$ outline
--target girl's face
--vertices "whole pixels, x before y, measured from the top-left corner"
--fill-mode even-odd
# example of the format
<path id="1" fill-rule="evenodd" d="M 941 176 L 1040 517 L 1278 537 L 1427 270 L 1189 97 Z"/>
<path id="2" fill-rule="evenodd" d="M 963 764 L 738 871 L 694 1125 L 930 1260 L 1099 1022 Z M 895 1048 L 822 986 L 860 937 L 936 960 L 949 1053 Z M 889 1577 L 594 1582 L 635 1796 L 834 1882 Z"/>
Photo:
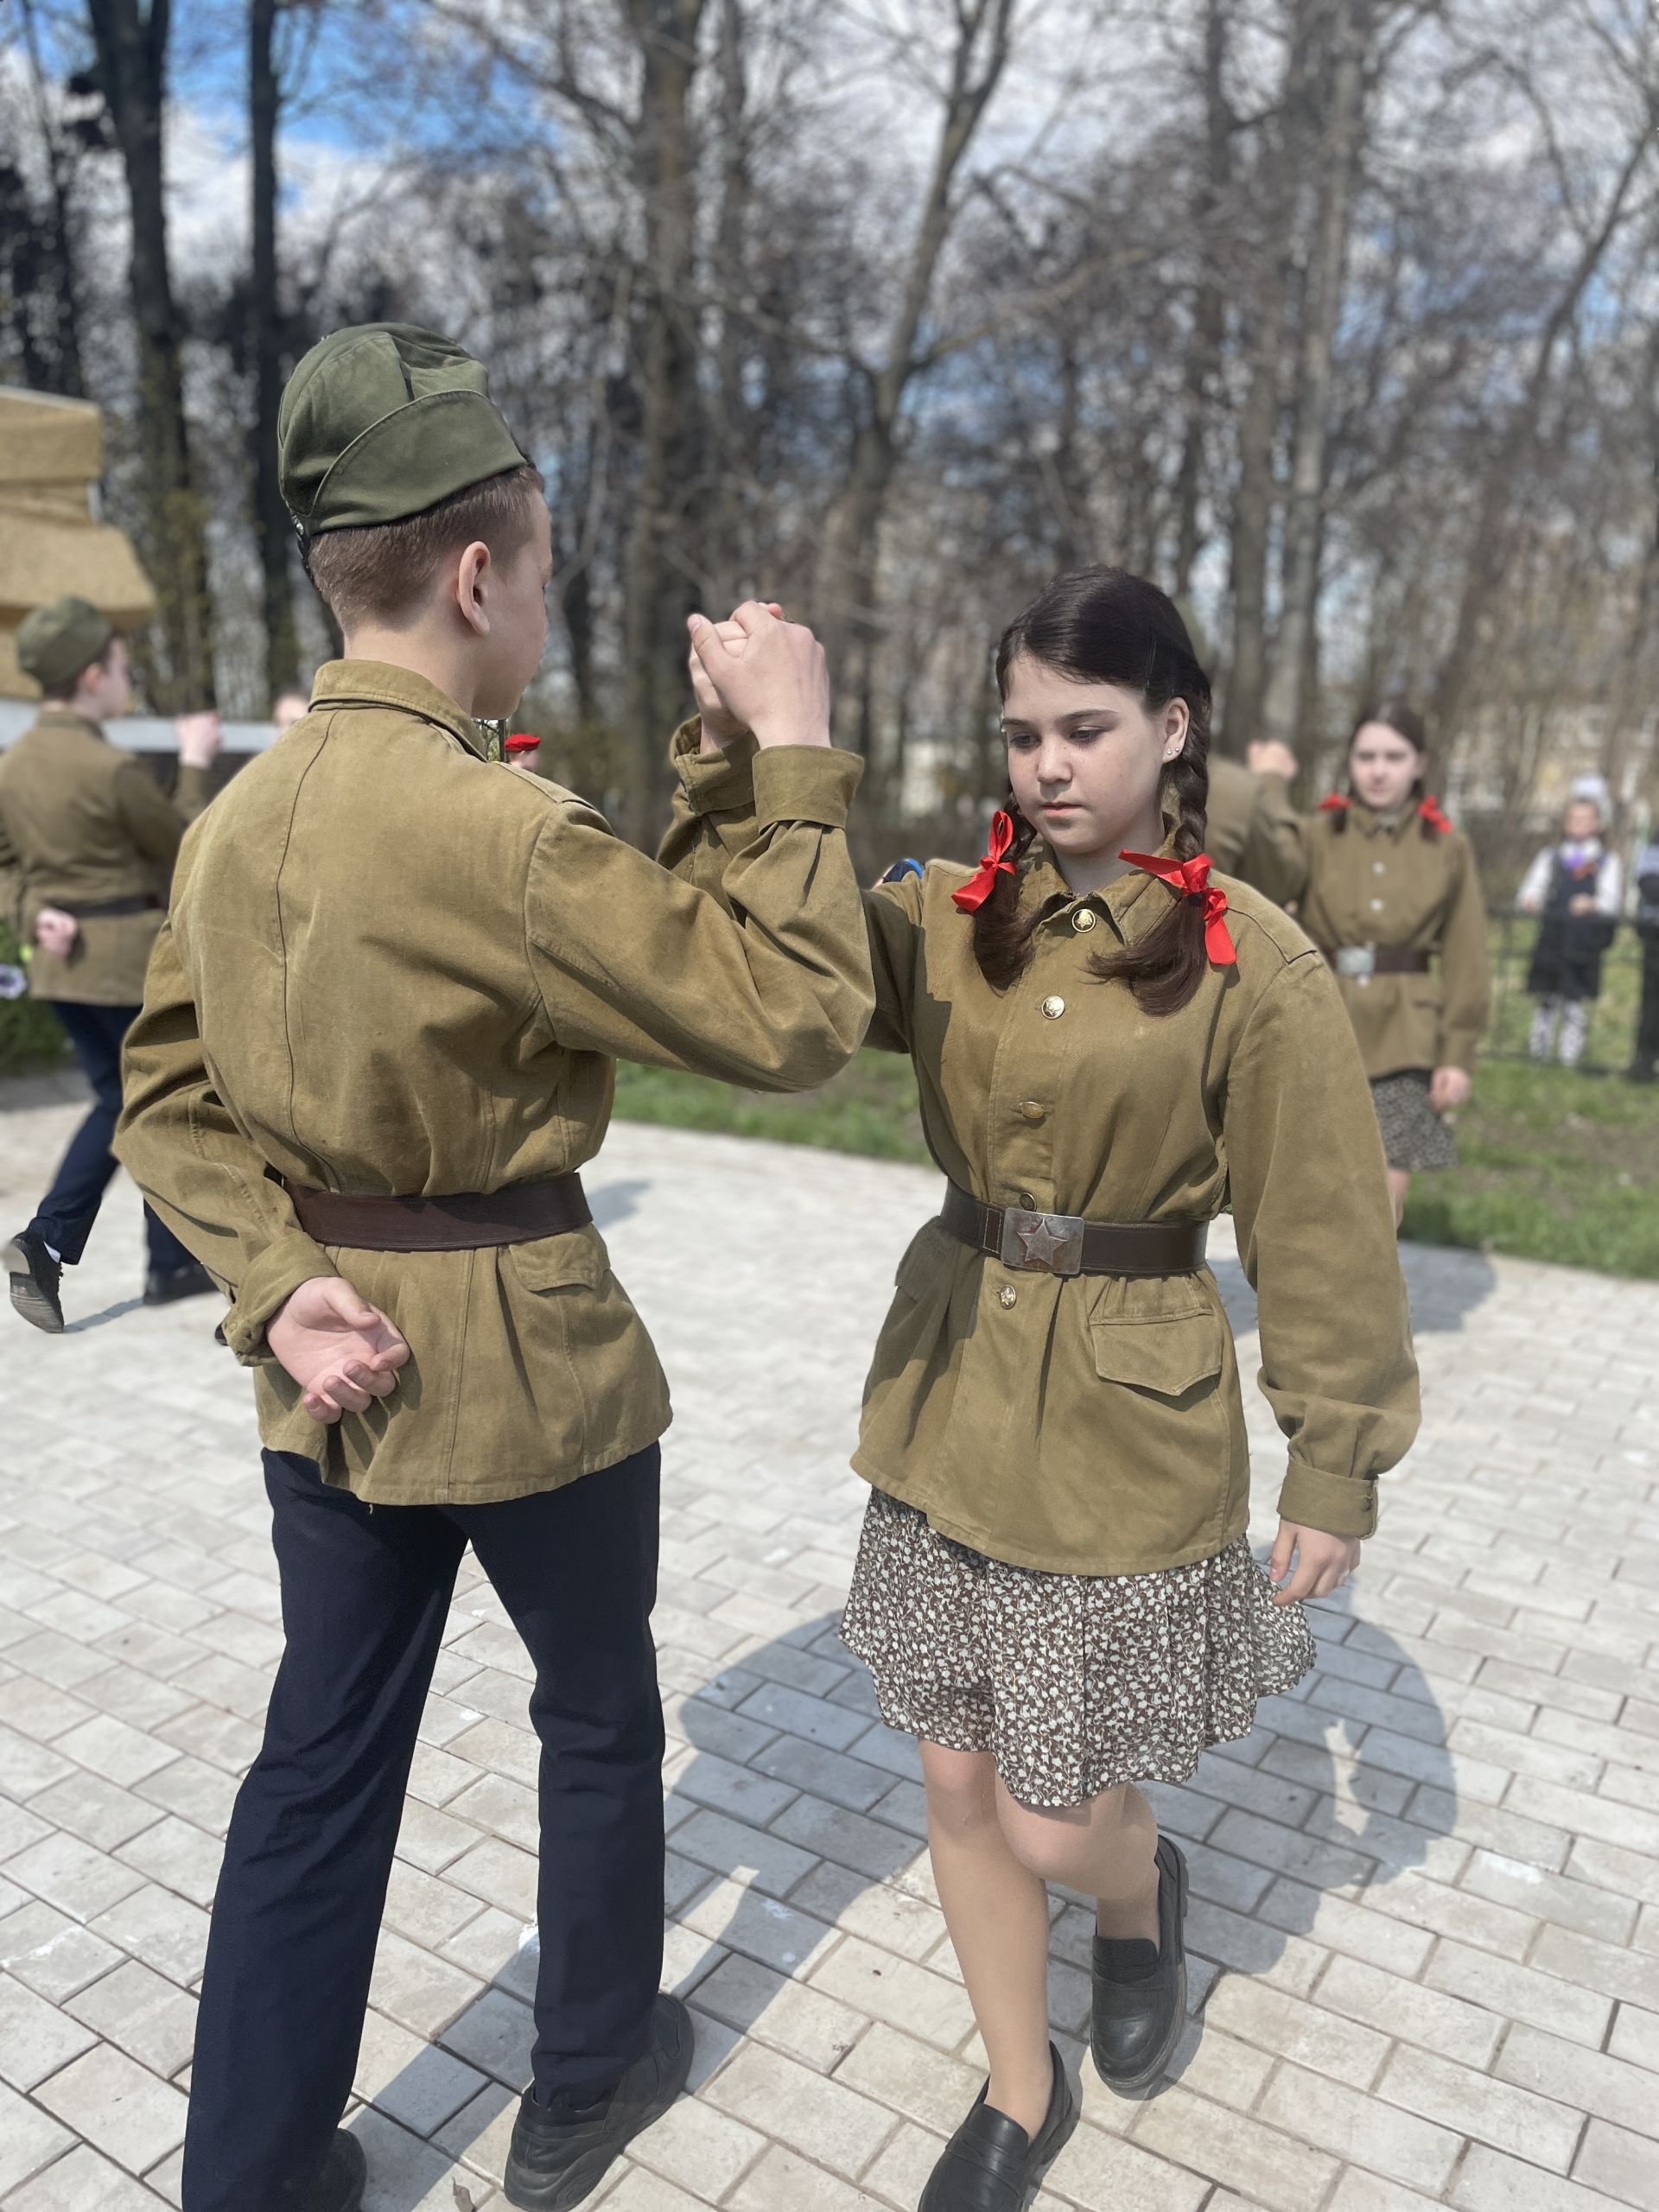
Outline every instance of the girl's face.
<path id="1" fill-rule="evenodd" d="M 1406 737 L 1386 723 L 1375 721 L 1362 725 L 1352 742 L 1350 756 L 1350 772 L 1354 791 L 1364 804 L 1382 814 L 1396 812 L 1406 802 L 1422 768 L 1423 757 Z"/>
<path id="2" fill-rule="evenodd" d="M 1078 682 L 1023 653 L 1010 665 L 1003 702 L 1002 723 L 1015 805 L 1064 861 L 1115 858 L 1125 846 L 1154 849 L 1163 838 L 1159 799 L 1165 769 L 1182 751 L 1189 726 L 1186 702 L 1176 699 L 1161 709 L 1149 709 L 1138 692 L 1116 683 Z"/>
<path id="3" fill-rule="evenodd" d="M 1565 812 L 1564 827 L 1567 841 L 1582 844 L 1600 836 L 1602 829 L 1599 810 L 1592 801 L 1571 802 Z"/>

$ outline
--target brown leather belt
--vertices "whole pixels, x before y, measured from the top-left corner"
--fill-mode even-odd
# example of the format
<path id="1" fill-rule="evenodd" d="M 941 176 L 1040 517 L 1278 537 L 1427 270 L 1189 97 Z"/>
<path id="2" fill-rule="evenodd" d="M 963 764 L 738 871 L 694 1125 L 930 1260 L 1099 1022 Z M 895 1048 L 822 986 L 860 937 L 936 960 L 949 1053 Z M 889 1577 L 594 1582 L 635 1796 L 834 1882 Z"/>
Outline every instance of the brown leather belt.
<path id="1" fill-rule="evenodd" d="M 1070 1276 L 1084 1273 L 1132 1276 L 1192 1274 L 1204 1265 L 1208 1224 L 1202 1222 L 1113 1224 L 988 1205 L 950 1182 L 939 1217 L 944 1227 L 961 1241 L 1001 1261 L 1011 1268 Z"/>
<path id="2" fill-rule="evenodd" d="M 492 1194 L 467 1193 L 429 1198 L 356 1195 L 316 1190 L 284 1181 L 302 1229 L 321 1245 L 392 1252 L 469 1250 L 525 1243 L 588 1225 L 593 1219 L 579 1174 L 574 1172 L 545 1180 L 511 1185 Z"/>
<path id="3" fill-rule="evenodd" d="M 152 896 L 134 895 L 105 901 L 61 906 L 60 911 L 70 913 L 79 919 L 129 916 L 159 910 L 162 902 Z"/>
<path id="4" fill-rule="evenodd" d="M 1402 947 L 1351 946 L 1337 949 L 1322 948 L 1325 959 L 1338 974 L 1358 977 L 1372 975 L 1424 974 L 1431 971 L 1430 954 Z"/>

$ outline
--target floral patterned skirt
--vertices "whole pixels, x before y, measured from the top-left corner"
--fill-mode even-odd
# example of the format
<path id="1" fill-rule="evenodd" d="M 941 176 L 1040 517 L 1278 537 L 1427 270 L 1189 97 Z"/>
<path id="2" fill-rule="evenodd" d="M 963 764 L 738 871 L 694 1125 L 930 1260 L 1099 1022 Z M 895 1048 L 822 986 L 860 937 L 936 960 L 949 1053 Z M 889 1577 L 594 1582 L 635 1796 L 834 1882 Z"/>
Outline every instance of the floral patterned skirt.
<path id="1" fill-rule="evenodd" d="M 991 1753 L 1009 1794 L 1030 1807 L 1075 1806 L 1126 1782 L 1185 1780 L 1208 1745 L 1248 1735 L 1259 1697 L 1288 1692 L 1314 1664 L 1314 1643 L 1300 1605 L 1278 1607 L 1243 1536 L 1210 1559 L 1160 1572 L 1103 1577 L 1036 1571 L 995 1560 L 938 1534 L 920 1512 L 877 1491 L 870 1499 L 841 1633 L 869 1669 L 887 1725 L 948 1748 Z"/>
<path id="2" fill-rule="evenodd" d="M 1451 1128 L 1430 1103 L 1430 1075 L 1428 1071 L 1408 1070 L 1371 1080 L 1371 1090 L 1389 1168 L 1412 1172 L 1455 1167 L 1459 1162 Z"/>

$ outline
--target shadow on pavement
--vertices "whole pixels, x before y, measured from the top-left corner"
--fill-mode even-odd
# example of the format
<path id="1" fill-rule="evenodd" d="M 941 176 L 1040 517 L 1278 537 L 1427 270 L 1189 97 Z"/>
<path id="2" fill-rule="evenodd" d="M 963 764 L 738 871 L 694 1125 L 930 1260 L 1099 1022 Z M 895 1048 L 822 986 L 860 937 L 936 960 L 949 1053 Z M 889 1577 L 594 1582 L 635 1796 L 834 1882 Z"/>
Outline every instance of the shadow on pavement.
<path id="1" fill-rule="evenodd" d="M 840 1643 L 834 1612 L 751 1652 L 687 1695 L 671 1694 L 668 1983 L 695 2006 L 700 2040 L 694 2090 L 751 2031 L 822 2072 L 845 2055 L 823 2025 L 779 2000 L 847 1932 L 904 1957 L 922 1961 L 944 1935 L 926 1857 L 918 1764 L 912 1740 L 880 1729 L 865 1672 Z M 1228 1976 L 1265 1976 L 1290 1959 L 1329 1910 L 1424 1866 L 1456 1822 L 1456 1787 L 1443 1716 L 1416 1664 L 1388 1633 L 1352 1615 L 1346 1594 L 1313 1610 L 1323 1663 L 1292 1696 L 1263 1701 L 1257 1731 L 1243 1743 L 1209 1753 L 1191 1784 L 1151 1789 L 1161 1824 L 1183 1841 L 1192 1874 L 1189 1929 L 1192 2018 L 1170 2075 L 1178 2080 L 1198 2052 L 1201 2012 Z M 497 2184 L 512 2112 L 528 2069 L 536 1951 L 533 1931 L 488 1987 L 374 2100 L 379 2109 L 431 2131 L 424 2145 L 366 2110 L 355 2120 L 377 2170 L 364 2212 L 407 2212 L 451 2198 L 436 2183 L 452 2172 L 460 2212 L 487 2196 L 489 2182 L 454 2163 L 472 2156 Z M 1051 1944 L 1051 2020 L 1070 2062 L 1080 2063 L 1087 2018 L 1092 1903 L 1060 1892 Z M 454 2052 L 496 2073 L 494 2085 L 451 2118 L 441 2104 Z M 1089 2101 L 1107 2094 L 1089 2074 Z"/>
<path id="2" fill-rule="evenodd" d="M 1458 1248 L 1402 1244 L 1402 1267 L 1407 1281 L 1414 1329 L 1419 1334 L 1460 1332 L 1467 1316 L 1479 1308 L 1497 1289 L 1497 1273 L 1485 1255 Z M 1237 1259 L 1224 1257 L 1212 1262 L 1212 1272 L 1235 1335 L 1254 1332 L 1258 1326 L 1257 1300 Z"/>

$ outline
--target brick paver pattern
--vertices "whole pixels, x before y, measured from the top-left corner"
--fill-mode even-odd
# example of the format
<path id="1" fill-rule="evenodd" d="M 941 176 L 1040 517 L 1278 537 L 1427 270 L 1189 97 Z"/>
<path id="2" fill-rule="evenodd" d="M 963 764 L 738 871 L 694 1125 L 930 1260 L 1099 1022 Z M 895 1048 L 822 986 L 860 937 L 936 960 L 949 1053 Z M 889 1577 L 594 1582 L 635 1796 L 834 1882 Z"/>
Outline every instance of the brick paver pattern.
<path id="1" fill-rule="evenodd" d="M 1115 2101 L 1084 2067 L 1084 2121 L 1039 2201 L 1098 2212 L 1405 2212 L 1435 2203 L 1491 2212 L 1659 2207 L 1659 1288 L 1463 1254 L 1408 1249 L 1427 1418 L 1353 1590 L 1318 1610 L 1319 1673 L 1157 1806 L 1192 1861 L 1192 2022 L 1171 2085 L 1144 2102 Z M 696 2090 L 642 2140 L 599 2199 L 613 2212 L 906 2212 L 982 2077 L 974 2026 L 929 1876 L 914 1746 L 884 1729 L 836 1630 L 866 1493 L 847 1468 L 861 1376 L 902 1246 L 939 1197 L 930 1172 L 719 1137 L 619 1126 L 589 1183 L 619 1268 L 658 1338 L 674 1385 L 658 1632 L 670 1726 L 668 1976 L 696 2012 Z M 143 1311 L 137 1200 L 120 1185 L 69 1292 L 73 1331 L 49 1342 L 0 1312 L 0 2196 L 7 2212 L 124 2212 L 176 2202 L 196 1986 L 224 1829 L 281 1643 L 247 1381 L 212 1340 L 208 1305 Z M 530 2047 L 536 1769 L 523 1650 L 469 1560 L 441 1656 L 393 1878 L 353 2114 L 372 2163 L 372 2212 L 502 2212 L 501 2163 Z M 11 1087 L 0 1114 L 0 1230 L 20 1224 L 75 1116 L 68 1081 Z M 1081 2058 L 1091 1918 L 1081 1899 L 1055 1898 L 1052 2012 L 1068 2059 Z M 1257 1539 L 1267 1541 L 1282 1448 L 1257 1398 Z M 1254 1373 L 1251 1300 L 1223 1235 L 1216 1262 Z"/>

